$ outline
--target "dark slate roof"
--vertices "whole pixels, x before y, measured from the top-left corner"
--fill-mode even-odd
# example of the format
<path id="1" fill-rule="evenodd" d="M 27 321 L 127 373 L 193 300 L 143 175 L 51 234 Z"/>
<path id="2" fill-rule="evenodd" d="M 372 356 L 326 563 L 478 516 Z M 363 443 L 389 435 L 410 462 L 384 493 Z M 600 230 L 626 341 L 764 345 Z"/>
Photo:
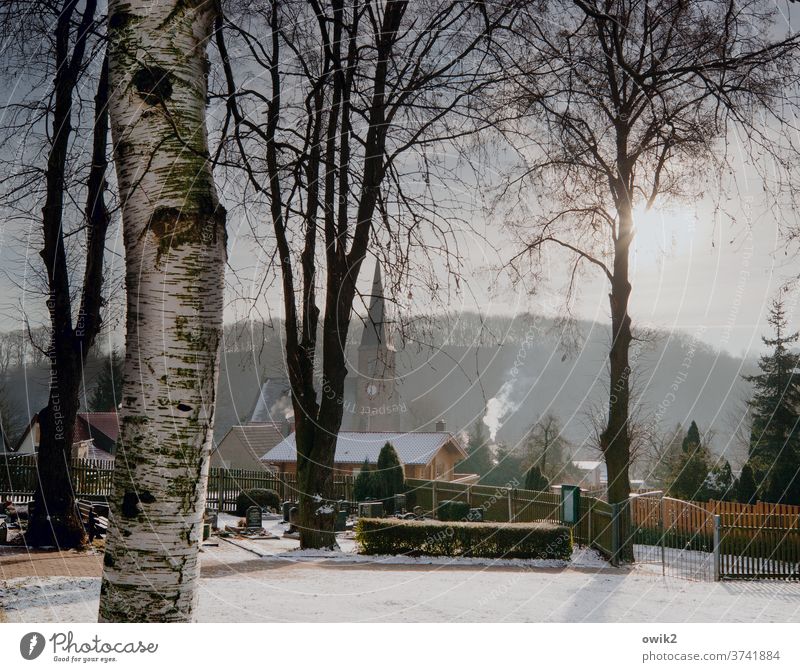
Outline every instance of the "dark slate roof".
<path id="1" fill-rule="evenodd" d="M 230 435 L 234 435 L 241 440 L 244 445 L 248 446 L 253 454 L 257 456 L 262 455 L 274 447 L 284 439 L 283 434 L 277 424 L 271 423 L 264 423 L 260 424 L 253 424 L 233 426 L 225 436 L 220 444 Z M 216 446 L 212 452 L 218 451 L 220 446 Z"/>
<path id="2" fill-rule="evenodd" d="M 95 431 L 98 431 L 116 443 L 119 435 L 119 419 L 116 411 L 110 412 L 92 412 L 78 413 L 74 440 L 77 441 L 90 439 Z"/>
<path id="3" fill-rule="evenodd" d="M 466 452 L 457 439 L 449 432 L 366 432 L 348 431 L 338 433 L 335 463 L 362 463 L 366 460 L 373 464 L 377 463 L 381 448 L 388 442 L 392 444 L 396 451 L 400 462 L 407 465 L 427 465 L 438 450 L 450 440 L 466 457 Z M 291 433 L 277 445 L 266 453 L 261 459 L 270 462 L 293 462 L 297 459 L 296 455 L 295 434 Z"/>
<path id="4" fill-rule="evenodd" d="M 370 301 L 368 313 L 364 326 L 361 343 L 362 347 L 367 346 L 386 345 L 384 322 L 384 298 L 380 268 L 380 263 L 376 261 L 375 272 L 370 297 Z"/>
<path id="5" fill-rule="evenodd" d="M 286 418 L 284 408 L 291 412 L 291 387 L 287 378 L 267 378 L 262 385 L 253 411 L 250 418 L 251 423 L 269 423 L 273 422 L 282 423 Z"/>

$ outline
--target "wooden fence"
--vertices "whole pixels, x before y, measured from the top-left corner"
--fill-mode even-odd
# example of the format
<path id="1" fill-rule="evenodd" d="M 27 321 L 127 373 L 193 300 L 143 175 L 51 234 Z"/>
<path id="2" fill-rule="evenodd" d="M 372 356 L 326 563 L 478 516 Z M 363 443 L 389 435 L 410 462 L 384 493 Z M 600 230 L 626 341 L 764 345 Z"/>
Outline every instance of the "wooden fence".
<path id="1" fill-rule="evenodd" d="M 644 527 L 652 527 L 658 524 L 660 515 L 664 516 L 664 526 L 673 528 L 677 531 L 713 535 L 713 516 L 720 515 L 726 525 L 758 526 L 763 525 L 781 527 L 789 521 L 800 519 L 800 506 L 759 502 L 755 504 L 716 501 L 702 502 L 686 501 L 670 498 L 657 499 L 653 497 L 631 497 L 631 511 L 633 524 Z M 657 506 L 663 506 L 662 511 L 658 510 Z"/>
<path id="2" fill-rule="evenodd" d="M 631 535 L 636 543 L 648 545 L 664 545 L 668 547 L 705 551 L 710 551 L 713 545 L 714 523 L 714 511 L 702 503 L 679 500 L 666 497 L 645 495 L 631 497 L 630 501 Z"/>
<path id="3" fill-rule="evenodd" d="M 0 455 L 0 496 L 9 497 L 16 501 L 32 498 L 38 484 L 36 455 Z M 77 497 L 94 500 L 106 499 L 111 490 L 113 467 L 113 461 L 107 460 L 77 459 L 70 463 L 74 491 Z"/>
<path id="4" fill-rule="evenodd" d="M 483 509 L 484 520 L 499 522 L 562 522 L 561 495 L 548 492 L 540 492 L 511 487 L 503 487 L 483 485 L 471 485 L 441 481 L 410 479 L 406 481 L 408 488 L 407 499 L 409 507 L 420 506 L 426 514 L 433 514 L 444 501 L 459 501 L 467 503 L 472 508 Z M 615 527 L 613 506 L 597 498 L 581 496 L 581 512 L 578 522 L 572 526 L 574 540 L 578 543 L 596 548 L 609 558 L 614 558 L 619 546 L 614 535 Z"/>
<path id="5" fill-rule="evenodd" d="M 234 511 L 236 507 L 236 498 L 242 490 L 254 488 L 271 489 L 279 494 L 281 501 L 297 501 L 299 494 L 295 473 L 281 473 L 253 470 L 211 468 L 209 476 L 207 503 L 208 508 L 224 511 Z M 334 477 L 332 498 L 336 500 L 353 501 L 354 478 L 350 475 L 342 474 Z"/>
<path id="6" fill-rule="evenodd" d="M 410 479 L 405 482 L 409 488 L 407 499 L 409 507 L 420 506 L 426 514 L 433 514 L 444 501 L 458 501 L 466 503 L 472 508 L 482 509 L 485 520 L 501 522 L 521 522 L 560 521 L 560 496 L 551 493 L 530 491 L 511 487 L 503 487 L 484 485 L 472 485 L 443 481 L 432 481 L 416 479 Z"/>
<path id="7" fill-rule="evenodd" d="M 243 489 L 258 488 L 271 489 L 277 491 L 283 501 L 296 501 L 298 494 L 295 474 L 252 470 L 214 468 L 210 469 L 208 485 L 207 507 L 231 513 L 235 508 L 236 498 Z M 0 497 L 9 497 L 18 502 L 30 499 L 36 490 L 38 479 L 35 455 L 0 456 Z M 114 461 L 80 459 L 72 461 L 70 465 L 75 496 L 82 499 L 99 500 L 107 499 L 111 491 Z M 354 478 L 345 474 L 334 477 L 334 499 L 352 500 Z"/>
<path id="8" fill-rule="evenodd" d="M 757 578 L 800 579 L 800 506 L 760 502 L 752 505 L 730 502 L 693 502 L 658 496 L 631 497 L 630 504 L 632 537 L 636 543 L 669 549 L 679 549 L 686 557 L 686 563 L 693 559 L 686 551 L 713 554 L 714 572 L 716 578 Z"/>

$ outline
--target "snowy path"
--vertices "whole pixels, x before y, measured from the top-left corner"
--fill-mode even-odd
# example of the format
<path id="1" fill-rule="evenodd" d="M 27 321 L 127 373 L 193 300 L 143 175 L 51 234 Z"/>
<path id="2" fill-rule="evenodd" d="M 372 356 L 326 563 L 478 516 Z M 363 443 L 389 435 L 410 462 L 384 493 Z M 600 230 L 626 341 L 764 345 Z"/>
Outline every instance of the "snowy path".
<path id="1" fill-rule="evenodd" d="M 244 549 L 225 544 L 205 550 L 198 620 L 215 622 L 330 621 L 572 621 L 611 622 L 800 621 L 800 584 L 776 582 L 698 583 L 658 577 L 645 572 L 590 568 L 535 568 L 470 566 L 357 564 L 286 555 L 263 559 Z M 94 621 L 100 580 L 92 578 L 52 577 L 44 580 L 14 579 L 0 584 L 0 599 L 9 622 Z"/>

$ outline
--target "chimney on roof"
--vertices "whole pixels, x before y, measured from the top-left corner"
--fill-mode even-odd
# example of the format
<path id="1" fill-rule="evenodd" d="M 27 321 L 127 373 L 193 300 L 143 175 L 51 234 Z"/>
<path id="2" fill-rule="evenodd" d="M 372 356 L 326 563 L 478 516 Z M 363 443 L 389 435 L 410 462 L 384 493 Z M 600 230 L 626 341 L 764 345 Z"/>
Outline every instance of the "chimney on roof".
<path id="1" fill-rule="evenodd" d="M 288 437 L 291 433 L 295 431 L 295 423 L 293 417 L 291 418 L 286 418 L 283 423 L 283 429 L 282 433 L 284 437 Z"/>
<path id="2" fill-rule="evenodd" d="M 443 432 L 447 431 L 446 428 L 446 423 L 444 419 L 440 419 L 440 420 L 436 422 L 435 428 L 437 432 Z"/>

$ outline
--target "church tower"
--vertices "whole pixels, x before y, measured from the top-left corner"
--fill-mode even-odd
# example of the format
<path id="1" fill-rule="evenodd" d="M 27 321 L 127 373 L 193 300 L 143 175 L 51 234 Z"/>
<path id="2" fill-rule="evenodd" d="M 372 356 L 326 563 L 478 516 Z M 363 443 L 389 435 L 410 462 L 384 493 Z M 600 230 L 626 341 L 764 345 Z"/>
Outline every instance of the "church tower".
<path id="1" fill-rule="evenodd" d="M 377 261 L 370 298 L 369 309 L 358 351 L 358 380 L 356 399 L 357 428 L 362 431 L 393 431 L 399 429 L 400 420 L 396 401 L 395 384 L 395 352 L 387 333 L 383 290 L 380 265 Z"/>

